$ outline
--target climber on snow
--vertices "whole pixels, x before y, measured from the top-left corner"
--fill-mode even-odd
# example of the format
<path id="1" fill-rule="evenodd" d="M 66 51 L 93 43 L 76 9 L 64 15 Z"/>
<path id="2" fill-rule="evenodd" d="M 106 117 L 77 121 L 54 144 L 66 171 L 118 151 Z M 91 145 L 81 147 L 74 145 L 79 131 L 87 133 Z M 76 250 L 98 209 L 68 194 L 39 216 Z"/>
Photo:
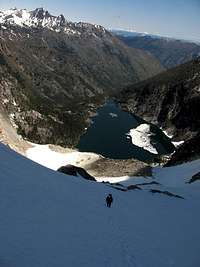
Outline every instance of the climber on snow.
<path id="1" fill-rule="evenodd" d="M 110 194 L 106 197 L 106 201 L 107 207 L 109 207 L 110 208 L 113 201 L 113 199 L 112 194 Z"/>

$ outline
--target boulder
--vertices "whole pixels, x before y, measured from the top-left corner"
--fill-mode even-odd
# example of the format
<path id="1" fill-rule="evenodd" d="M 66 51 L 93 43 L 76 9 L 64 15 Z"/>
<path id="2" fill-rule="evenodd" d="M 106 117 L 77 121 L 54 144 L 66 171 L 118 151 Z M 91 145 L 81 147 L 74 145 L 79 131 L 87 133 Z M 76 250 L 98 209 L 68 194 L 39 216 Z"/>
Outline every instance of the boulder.
<path id="1" fill-rule="evenodd" d="M 80 176 L 85 179 L 88 180 L 92 181 L 96 181 L 97 180 L 86 171 L 83 168 L 72 165 L 68 164 L 70 165 L 62 166 L 56 171 L 58 171 L 68 175 L 76 176 Z"/>

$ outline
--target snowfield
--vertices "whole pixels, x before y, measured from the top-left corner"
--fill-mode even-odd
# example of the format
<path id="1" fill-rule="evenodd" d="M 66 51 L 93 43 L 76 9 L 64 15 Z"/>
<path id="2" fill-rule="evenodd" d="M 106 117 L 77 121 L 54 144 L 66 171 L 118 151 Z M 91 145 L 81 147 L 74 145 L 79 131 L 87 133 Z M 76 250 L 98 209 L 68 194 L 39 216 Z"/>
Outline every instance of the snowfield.
<path id="1" fill-rule="evenodd" d="M 32 160 L 44 166 L 53 170 L 56 170 L 62 166 L 64 166 L 68 164 L 75 165 L 83 168 L 93 163 L 103 157 L 99 155 L 94 153 L 81 152 L 69 149 L 65 149 L 65 153 L 58 152 L 51 149 L 50 145 L 42 145 L 30 143 L 32 146 L 31 148 L 27 149 L 26 154 L 27 157 Z"/>
<path id="2" fill-rule="evenodd" d="M 132 128 L 128 134 L 128 136 L 130 136 L 132 140 L 132 143 L 137 146 L 142 148 L 154 154 L 158 154 L 158 153 L 155 147 L 151 144 L 150 137 L 152 134 L 150 130 L 150 125 L 146 124 L 142 124 L 137 127 L 138 128 L 133 129 Z"/>
<path id="3" fill-rule="evenodd" d="M 64 267 L 69 266 L 106 267 L 120 267 L 124 266 L 139 267 L 200 267 L 199 245 L 200 235 L 199 227 L 200 223 L 200 180 L 191 185 L 184 183 L 200 170 L 200 160 L 180 166 L 162 169 L 156 167 L 153 179 L 160 182 L 162 190 L 169 190 L 173 188 L 173 192 L 181 194 L 186 199 L 182 199 L 149 193 L 149 187 L 144 186 L 142 190 L 136 190 L 125 192 L 119 191 L 105 184 L 92 182 L 58 173 L 34 163 L 6 147 L 0 143 L 0 216 L 0 266 L 7 267 Z M 113 193 L 114 201 L 111 210 L 105 206 L 105 196 L 109 193 Z M 139 178 L 126 178 L 130 182 L 139 182 Z"/>

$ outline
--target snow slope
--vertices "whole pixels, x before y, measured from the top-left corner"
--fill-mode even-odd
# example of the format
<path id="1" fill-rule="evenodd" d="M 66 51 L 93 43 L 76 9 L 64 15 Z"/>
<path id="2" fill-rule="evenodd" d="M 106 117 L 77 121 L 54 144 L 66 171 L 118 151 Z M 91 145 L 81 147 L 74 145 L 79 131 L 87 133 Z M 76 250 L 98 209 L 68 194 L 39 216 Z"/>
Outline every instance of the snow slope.
<path id="1" fill-rule="evenodd" d="M 115 190 L 107 185 L 88 181 L 58 173 L 43 167 L 19 155 L 0 143 L 0 212 L 1 216 L 0 223 L 0 266 L 11 267 L 64 267 L 68 266 L 109 267 L 135 266 L 140 267 L 200 267 L 199 247 L 200 233 L 199 229 L 200 221 L 200 197 L 193 198 L 193 190 L 187 185 L 190 198 L 183 200 L 149 193 L 148 190 L 123 192 Z M 112 192 L 115 201 L 111 209 L 106 208 L 104 201 L 106 194 Z M 185 173 L 189 169 L 188 175 L 195 173 L 200 163 L 196 160 L 191 167 L 184 166 Z M 170 169 L 171 180 L 177 175 Z M 162 173 L 164 176 L 164 170 L 156 169 L 157 174 Z M 195 186 L 199 188 L 199 182 L 196 182 Z"/>

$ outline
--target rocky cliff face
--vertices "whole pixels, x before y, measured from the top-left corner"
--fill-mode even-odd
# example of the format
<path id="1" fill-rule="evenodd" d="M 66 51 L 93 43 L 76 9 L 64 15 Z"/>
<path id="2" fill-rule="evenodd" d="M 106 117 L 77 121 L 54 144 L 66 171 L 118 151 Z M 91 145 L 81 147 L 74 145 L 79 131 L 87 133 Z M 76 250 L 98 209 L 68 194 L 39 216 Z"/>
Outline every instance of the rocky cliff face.
<path id="1" fill-rule="evenodd" d="M 165 72 L 145 81 L 129 87 L 120 94 L 120 103 L 123 108 L 130 112 L 138 115 L 151 122 L 156 124 L 160 127 L 166 129 L 168 133 L 174 136 L 174 140 L 187 140 L 195 136 L 200 130 L 200 58 Z"/>
<path id="2" fill-rule="evenodd" d="M 166 165 L 167 167 L 175 165 L 184 163 L 190 161 L 195 160 L 200 158 L 200 131 L 197 135 L 190 139 L 186 141 L 183 145 L 179 147 L 175 153 L 174 153 L 169 161 Z"/>
<path id="3" fill-rule="evenodd" d="M 23 137 L 38 143 L 51 143 L 72 146 L 76 145 L 80 136 L 88 125 L 87 119 L 99 104 L 103 102 L 105 98 L 121 89 L 125 85 L 147 78 L 163 70 L 157 60 L 142 51 L 130 49 L 99 25 L 93 25 L 86 23 L 73 23 L 68 21 L 61 15 L 57 17 L 42 9 L 31 11 L 13 9 L 5 12 L 0 12 L 0 98 L 1 108 L 9 117 L 13 125 Z"/>

